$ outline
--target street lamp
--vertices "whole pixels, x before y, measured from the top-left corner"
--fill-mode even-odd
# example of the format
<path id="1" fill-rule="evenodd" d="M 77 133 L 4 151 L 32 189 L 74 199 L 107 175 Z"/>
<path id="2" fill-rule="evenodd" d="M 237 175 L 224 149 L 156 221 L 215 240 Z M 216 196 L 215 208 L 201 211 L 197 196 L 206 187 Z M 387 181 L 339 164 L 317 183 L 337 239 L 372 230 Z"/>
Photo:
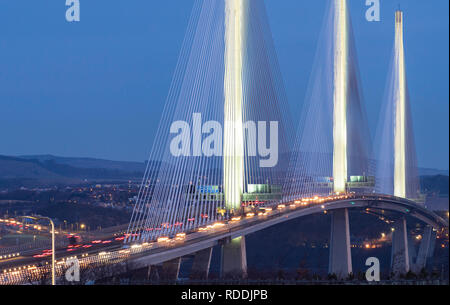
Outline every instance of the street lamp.
<path id="1" fill-rule="evenodd" d="M 49 221 L 51 225 L 52 241 L 52 285 L 55 285 L 55 234 L 54 223 L 51 218 L 43 216 L 21 216 L 24 218 L 31 219 L 36 221 L 41 220 L 47 220 Z"/>

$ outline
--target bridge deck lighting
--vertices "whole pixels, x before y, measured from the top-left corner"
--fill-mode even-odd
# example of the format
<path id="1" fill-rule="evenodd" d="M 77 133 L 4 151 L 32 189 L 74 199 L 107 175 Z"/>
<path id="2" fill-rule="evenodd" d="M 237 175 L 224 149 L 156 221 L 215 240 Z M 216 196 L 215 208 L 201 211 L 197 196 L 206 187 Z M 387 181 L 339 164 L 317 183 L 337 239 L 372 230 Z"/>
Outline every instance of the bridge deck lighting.
<path id="1" fill-rule="evenodd" d="M 157 242 L 166 242 L 170 239 L 167 237 L 159 237 L 157 240 Z"/>
<path id="2" fill-rule="evenodd" d="M 239 221 L 242 219 L 240 218 L 242 217 L 239 216 L 231 218 L 231 221 Z"/>
<path id="3" fill-rule="evenodd" d="M 247 213 L 246 216 L 247 218 L 251 218 L 255 216 L 255 214 L 253 213 Z"/>
<path id="4" fill-rule="evenodd" d="M 278 205 L 277 209 L 280 210 L 285 208 L 286 206 L 283 204 L 279 204 L 281 205 Z"/>
<path id="5" fill-rule="evenodd" d="M 217 222 L 213 224 L 212 227 L 214 228 L 221 227 L 225 226 L 225 224 L 220 222 Z"/>

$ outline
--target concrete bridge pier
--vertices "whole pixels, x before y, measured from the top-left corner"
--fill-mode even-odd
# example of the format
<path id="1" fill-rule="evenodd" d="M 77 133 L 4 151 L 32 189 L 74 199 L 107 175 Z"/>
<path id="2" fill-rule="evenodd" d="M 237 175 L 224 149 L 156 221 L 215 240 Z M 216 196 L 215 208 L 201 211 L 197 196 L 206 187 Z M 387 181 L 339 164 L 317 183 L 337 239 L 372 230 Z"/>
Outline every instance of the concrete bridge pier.
<path id="1" fill-rule="evenodd" d="M 204 280 L 208 279 L 209 272 L 213 248 L 211 247 L 200 251 L 196 252 L 194 258 L 190 276 L 191 279 L 200 279 Z"/>
<path id="2" fill-rule="evenodd" d="M 406 220 L 407 219 L 403 218 L 398 220 L 394 223 L 394 231 L 392 237 L 391 267 L 392 272 L 396 275 L 405 274 L 410 271 L 410 259 L 408 241 L 408 236 L 407 231 Z"/>
<path id="3" fill-rule="evenodd" d="M 332 212 L 331 234 L 330 241 L 329 268 L 329 274 L 335 274 L 338 279 L 345 279 L 352 271 L 351 247 L 350 236 L 348 209 L 340 209 Z"/>
<path id="4" fill-rule="evenodd" d="M 437 237 L 436 239 L 437 233 L 434 229 L 432 229 L 430 245 L 430 249 L 429 249 L 427 258 L 432 258 L 434 255 L 434 253 L 436 245 Z"/>
<path id="5" fill-rule="evenodd" d="M 241 236 L 233 239 L 227 239 L 222 241 L 221 256 L 221 278 L 247 278 L 247 264 L 246 251 L 245 236 Z"/>
<path id="6" fill-rule="evenodd" d="M 149 265 L 147 268 L 146 281 L 147 279 L 147 281 L 151 279 L 152 265 Z"/>
<path id="7" fill-rule="evenodd" d="M 419 249 L 417 257 L 416 262 L 414 265 L 413 271 L 418 274 L 422 269 L 426 267 L 427 261 L 428 258 L 432 257 L 434 248 L 434 242 L 436 238 L 436 233 L 431 226 L 427 226 L 424 231 L 421 243 Z"/>
<path id="8" fill-rule="evenodd" d="M 164 262 L 162 265 L 162 270 L 160 278 L 164 281 L 176 281 L 178 278 L 181 262 L 181 257 L 180 257 Z"/>
<path id="9" fill-rule="evenodd" d="M 410 267 L 414 272 L 414 265 L 417 259 L 418 252 L 415 246 L 415 244 L 413 238 L 414 238 L 411 234 L 407 234 L 408 240 L 408 245 L 409 263 Z"/>

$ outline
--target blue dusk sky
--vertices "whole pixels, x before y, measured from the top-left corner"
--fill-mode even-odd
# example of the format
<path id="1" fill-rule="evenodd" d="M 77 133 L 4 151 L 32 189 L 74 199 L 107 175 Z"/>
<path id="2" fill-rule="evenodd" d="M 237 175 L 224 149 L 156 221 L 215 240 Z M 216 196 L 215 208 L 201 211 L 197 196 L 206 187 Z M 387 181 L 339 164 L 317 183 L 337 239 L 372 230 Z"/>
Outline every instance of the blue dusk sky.
<path id="1" fill-rule="evenodd" d="M 68 23 L 65 19 L 65 0 L 0 0 L 0 155 L 51 154 L 63 156 L 92 157 L 117 160 L 144 161 L 148 155 L 168 91 L 194 0 L 81 0 L 81 23 Z M 375 130 L 385 87 L 394 36 L 394 13 L 400 4 L 405 16 L 405 34 L 406 60 L 419 167 L 449 169 L 449 0 L 381 0 L 381 22 L 367 22 L 365 18 L 365 0 L 349 0 L 355 36 L 365 102 L 372 134 Z M 269 19 L 287 93 L 294 117 L 298 117 L 303 103 L 326 7 L 326 0 L 265 0 Z"/>

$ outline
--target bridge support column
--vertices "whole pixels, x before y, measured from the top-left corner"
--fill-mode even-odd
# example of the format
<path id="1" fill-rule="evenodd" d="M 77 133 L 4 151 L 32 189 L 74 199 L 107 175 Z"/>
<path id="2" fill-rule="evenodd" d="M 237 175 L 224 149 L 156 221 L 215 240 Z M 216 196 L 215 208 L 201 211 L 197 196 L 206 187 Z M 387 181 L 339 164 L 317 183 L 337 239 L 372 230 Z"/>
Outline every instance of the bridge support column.
<path id="1" fill-rule="evenodd" d="M 421 243 L 419 249 L 417 258 L 414 267 L 413 271 L 417 273 L 419 273 L 422 269 L 426 267 L 427 259 L 428 258 L 432 256 L 433 249 L 432 248 L 434 245 L 434 241 L 436 237 L 436 232 L 434 232 L 432 227 L 431 226 L 427 226 L 424 231 Z"/>
<path id="2" fill-rule="evenodd" d="M 221 278 L 247 278 L 247 264 L 246 253 L 245 236 L 241 236 L 230 240 L 226 240 L 222 246 L 221 252 Z"/>
<path id="3" fill-rule="evenodd" d="M 158 282 L 160 281 L 160 273 L 158 269 L 160 269 L 159 266 L 155 265 L 148 265 L 147 269 L 147 273 L 146 277 L 147 281 Z"/>
<path id="4" fill-rule="evenodd" d="M 394 231 L 392 237 L 391 267 L 392 271 L 395 275 L 406 274 L 410 269 L 410 263 L 408 241 L 408 236 L 407 232 L 406 219 L 402 218 L 394 223 Z"/>
<path id="5" fill-rule="evenodd" d="M 436 245 L 436 238 L 437 232 L 432 229 L 430 244 L 430 248 L 429 249 L 427 258 L 432 258 L 434 255 L 434 253 Z"/>
<path id="6" fill-rule="evenodd" d="M 414 269 L 414 264 L 416 261 L 418 253 L 414 243 L 413 236 L 409 234 L 407 235 L 408 239 L 408 246 L 409 264 L 411 269 Z"/>
<path id="7" fill-rule="evenodd" d="M 345 279 L 352 271 L 351 248 L 348 209 L 342 209 L 340 210 L 333 211 L 332 216 L 329 262 L 329 274 L 335 274 L 340 279 Z"/>
<path id="8" fill-rule="evenodd" d="M 208 278 L 212 253 L 213 248 L 212 247 L 196 252 L 195 254 L 193 263 L 190 276 L 191 279 L 206 279 Z"/>
<path id="9" fill-rule="evenodd" d="M 179 257 L 163 263 L 162 266 L 162 273 L 161 278 L 162 280 L 171 281 L 176 281 L 178 278 L 181 262 L 181 257 Z"/>

